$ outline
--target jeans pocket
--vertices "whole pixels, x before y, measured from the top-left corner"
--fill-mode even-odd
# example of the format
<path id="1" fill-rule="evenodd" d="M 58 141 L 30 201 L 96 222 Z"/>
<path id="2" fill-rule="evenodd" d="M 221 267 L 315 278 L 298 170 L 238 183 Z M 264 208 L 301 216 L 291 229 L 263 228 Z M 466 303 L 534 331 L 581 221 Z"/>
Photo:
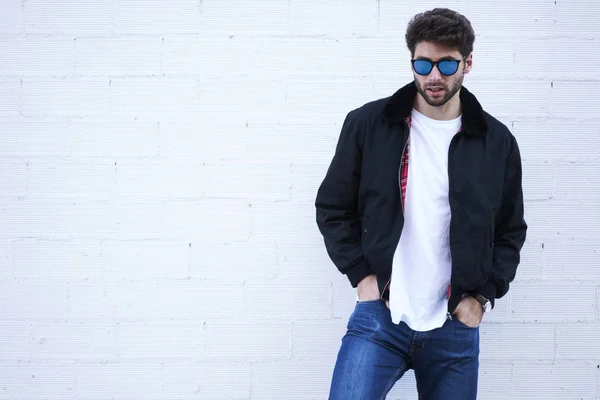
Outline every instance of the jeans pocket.
<path id="1" fill-rule="evenodd" d="M 460 326 L 464 328 L 474 330 L 479 328 L 479 325 L 473 327 L 466 324 L 462 321 L 455 315 L 454 317 L 453 315 L 453 320 Z"/>
<path id="2" fill-rule="evenodd" d="M 377 303 L 383 301 L 380 299 L 375 299 L 373 300 L 357 301 L 357 304 L 370 304 Z"/>

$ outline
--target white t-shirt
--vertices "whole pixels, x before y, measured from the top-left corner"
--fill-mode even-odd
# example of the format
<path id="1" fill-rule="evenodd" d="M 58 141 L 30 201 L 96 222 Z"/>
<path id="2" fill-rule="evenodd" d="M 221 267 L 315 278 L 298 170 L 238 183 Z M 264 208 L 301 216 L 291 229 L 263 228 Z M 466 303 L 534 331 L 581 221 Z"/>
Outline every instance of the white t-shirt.
<path id="1" fill-rule="evenodd" d="M 410 141 L 407 184 L 406 188 L 404 226 L 393 260 L 392 274 L 390 286 L 390 305 L 392 321 L 397 324 L 403 321 L 414 331 L 428 331 L 442 326 L 447 318 L 447 292 L 450 281 L 451 269 L 451 259 L 449 247 L 450 208 L 448 198 L 449 187 L 448 172 L 448 154 L 450 142 L 461 127 L 461 117 L 447 121 L 440 121 L 429 118 L 413 109 L 411 116 Z"/>

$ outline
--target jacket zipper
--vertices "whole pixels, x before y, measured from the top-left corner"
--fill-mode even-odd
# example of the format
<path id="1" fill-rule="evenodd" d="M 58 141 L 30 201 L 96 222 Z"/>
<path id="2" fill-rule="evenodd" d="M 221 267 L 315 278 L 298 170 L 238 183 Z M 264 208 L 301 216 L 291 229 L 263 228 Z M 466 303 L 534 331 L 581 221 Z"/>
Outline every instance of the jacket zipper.
<path id="1" fill-rule="evenodd" d="M 398 176 L 400 176 L 404 158 L 406 150 L 408 143 L 408 136 L 410 133 L 410 129 L 405 119 L 404 121 L 404 125 L 405 125 L 408 132 L 407 139 L 402 152 L 400 166 L 398 172 Z M 391 271 L 390 273 L 390 277 L 388 280 L 381 293 L 381 298 L 383 301 L 383 295 L 386 291 L 391 281 Z M 404 203 L 402 194 L 401 181 L 400 184 L 400 197 L 402 214 L 404 215 Z"/>
<path id="2" fill-rule="evenodd" d="M 452 220 L 452 208 L 450 203 L 451 201 L 452 184 L 450 180 L 451 175 L 451 168 L 450 155 L 452 152 L 453 146 L 455 143 L 458 136 L 462 131 L 462 125 L 457 133 L 452 139 L 449 146 L 449 150 L 448 157 L 449 157 L 448 164 L 449 191 L 450 216 Z M 451 270 L 450 285 L 448 291 L 448 301 L 449 303 L 451 298 L 452 292 L 452 278 L 454 274 L 454 269 L 451 265 Z M 452 253 L 452 247 L 450 243 L 450 235 L 451 227 L 452 223 L 450 221 L 449 228 L 449 244 L 450 250 L 451 260 L 455 260 Z M 452 315 L 448 307 L 447 314 L 447 319 L 452 320 Z"/>

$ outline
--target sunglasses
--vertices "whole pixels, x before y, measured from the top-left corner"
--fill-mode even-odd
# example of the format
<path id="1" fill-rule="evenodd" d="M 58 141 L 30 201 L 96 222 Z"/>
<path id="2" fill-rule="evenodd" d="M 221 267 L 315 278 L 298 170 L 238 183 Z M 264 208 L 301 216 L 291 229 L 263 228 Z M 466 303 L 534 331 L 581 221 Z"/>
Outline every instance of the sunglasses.
<path id="1" fill-rule="evenodd" d="M 465 60 L 465 57 L 459 60 L 447 59 L 436 62 L 431 61 L 426 59 L 416 59 L 411 60 L 412 65 L 415 72 L 420 75 L 426 75 L 430 74 L 434 66 L 436 66 L 441 74 L 446 76 L 450 76 L 455 74 L 458 70 L 461 61 Z"/>

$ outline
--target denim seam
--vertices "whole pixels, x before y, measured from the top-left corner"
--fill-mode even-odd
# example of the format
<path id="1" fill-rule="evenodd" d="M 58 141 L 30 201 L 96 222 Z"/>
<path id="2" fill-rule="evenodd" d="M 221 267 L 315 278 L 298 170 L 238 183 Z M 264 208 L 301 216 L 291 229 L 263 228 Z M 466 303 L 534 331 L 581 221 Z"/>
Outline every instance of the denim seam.
<path id="1" fill-rule="evenodd" d="M 384 394 L 381 400 L 385 400 L 385 399 L 387 396 L 387 394 L 392 388 L 399 378 L 400 374 L 406 369 L 406 364 L 403 364 L 405 365 L 400 368 L 399 368 L 388 386 L 384 392 Z"/>

